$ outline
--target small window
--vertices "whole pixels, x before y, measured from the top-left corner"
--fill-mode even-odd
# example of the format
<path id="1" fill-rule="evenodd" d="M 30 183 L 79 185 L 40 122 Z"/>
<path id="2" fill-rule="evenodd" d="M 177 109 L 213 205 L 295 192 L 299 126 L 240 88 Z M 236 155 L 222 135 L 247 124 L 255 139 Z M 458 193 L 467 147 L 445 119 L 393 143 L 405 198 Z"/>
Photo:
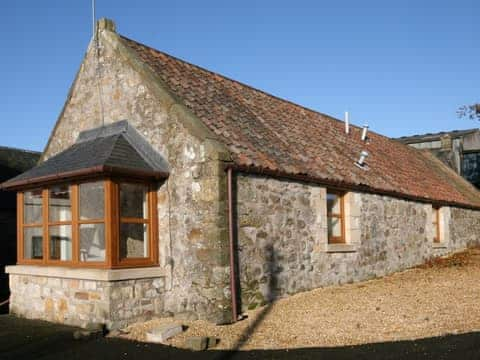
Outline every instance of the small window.
<path id="1" fill-rule="evenodd" d="M 148 247 L 149 243 L 148 234 L 148 202 L 147 197 L 148 191 L 148 187 L 142 184 L 123 183 L 119 184 L 120 192 L 120 258 L 144 258 L 148 257 L 149 251 Z"/>
<path id="2" fill-rule="evenodd" d="M 79 186 L 79 245 L 80 249 L 79 252 L 80 262 L 104 262 L 106 258 L 105 233 L 104 215 L 105 213 L 105 183 L 102 181 L 82 183 Z"/>
<path id="3" fill-rule="evenodd" d="M 332 244 L 345 243 L 344 228 L 344 207 L 343 194 L 335 192 L 327 191 L 327 210 L 328 232 L 328 243 Z"/>
<path id="4" fill-rule="evenodd" d="M 24 259 L 31 260 L 43 260 L 43 254 L 43 193 L 42 189 L 35 189 L 37 190 L 25 191 L 23 198 L 23 229 L 21 229 L 23 237 L 23 243 L 18 246 L 22 246 Z"/>
<path id="5" fill-rule="evenodd" d="M 71 261 L 72 259 L 72 203 L 71 190 L 69 185 L 59 185 L 50 188 L 48 192 L 48 216 L 49 220 L 48 224 L 49 248 L 49 259 L 56 261 Z"/>
<path id="6" fill-rule="evenodd" d="M 42 205 L 43 201 L 43 195 L 41 189 L 34 190 L 25 192 L 23 200 L 24 212 L 24 224 L 29 225 L 38 224 L 42 224 L 43 218 L 43 209 Z"/>
<path id="7" fill-rule="evenodd" d="M 432 208 L 432 218 L 433 238 L 433 242 L 436 243 L 440 243 L 441 239 L 440 238 L 440 210 L 441 209 L 433 207 L 435 208 Z"/>

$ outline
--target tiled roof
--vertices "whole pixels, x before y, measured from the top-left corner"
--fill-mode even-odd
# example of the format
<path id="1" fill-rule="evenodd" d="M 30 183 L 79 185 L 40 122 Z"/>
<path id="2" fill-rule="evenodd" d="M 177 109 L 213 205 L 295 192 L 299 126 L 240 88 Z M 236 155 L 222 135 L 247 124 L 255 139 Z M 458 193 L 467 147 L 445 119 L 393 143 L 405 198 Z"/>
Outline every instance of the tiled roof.
<path id="1" fill-rule="evenodd" d="M 368 191 L 454 204 L 470 207 L 480 207 L 480 193 L 458 176 L 451 173 L 448 168 L 425 156 L 419 151 L 370 131 L 367 145 L 361 139 L 361 129 L 352 126 L 349 136 L 344 133 L 344 123 L 329 116 L 303 107 L 191 64 L 121 36 L 120 40 L 154 71 L 168 89 L 228 147 L 236 165 L 250 170 L 300 177 L 326 183 L 361 189 Z M 363 170 L 354 165 L 362 150 L 367 150 L 370 154 L 367 160 L 369 170 Z"/>
<path id="2" fill-rule="evenodd" d="M 92 173 L 105 173 L 136 174 L 154 177 L 166 176 L 168 172 L 168 166 L 158 153 L 141 137 L 127 121 L 121 121 L 109 125 L 81 132 L 75 144 L 31 169 L 2 184 L 2 188 L 9 188 L 35 184 L 51 180 L 64 179 Z"/>

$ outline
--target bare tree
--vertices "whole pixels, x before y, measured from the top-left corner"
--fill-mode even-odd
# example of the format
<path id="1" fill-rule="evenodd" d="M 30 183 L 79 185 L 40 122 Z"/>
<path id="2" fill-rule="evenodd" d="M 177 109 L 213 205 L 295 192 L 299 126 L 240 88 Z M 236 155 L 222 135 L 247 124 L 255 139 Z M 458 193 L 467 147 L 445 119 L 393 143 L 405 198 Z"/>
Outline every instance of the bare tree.
<path id="1" fill-rule="evenodd" d="M 471 119 L 475 119 L 480 120 L 480 103 L 475 103 L 477 104 L 469 105 L 465 105 L 459 108 L 457 112 L 460 118 L 461 117 L 467 117 Z"/>

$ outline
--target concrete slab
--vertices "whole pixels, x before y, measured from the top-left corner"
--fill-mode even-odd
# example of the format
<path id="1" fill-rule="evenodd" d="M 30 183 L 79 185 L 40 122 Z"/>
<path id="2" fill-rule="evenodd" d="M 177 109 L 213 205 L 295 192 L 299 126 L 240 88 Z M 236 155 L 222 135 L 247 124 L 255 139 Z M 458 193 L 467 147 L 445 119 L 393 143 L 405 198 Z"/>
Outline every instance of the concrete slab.
<path id="1" fill-rule="evenodd" d="M 181 333 L 183 329 L 182 325 L 176 324 L 166 324 L 155 328 L 151 330 L 146 333 L 146 340 L 149 342 L 159 343 L 163 343 L 167 340 Z"/>

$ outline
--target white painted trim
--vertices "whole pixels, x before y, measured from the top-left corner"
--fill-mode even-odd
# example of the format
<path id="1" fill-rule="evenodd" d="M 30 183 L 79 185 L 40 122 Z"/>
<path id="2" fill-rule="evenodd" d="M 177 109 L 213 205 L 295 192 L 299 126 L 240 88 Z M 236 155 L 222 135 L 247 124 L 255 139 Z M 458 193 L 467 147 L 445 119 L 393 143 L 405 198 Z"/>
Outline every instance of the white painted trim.
<path id="1" fill-rule="evenodd" d="M 128 269 L 99 269 L 73 268 L 46 266 L 25 265 L 13 265 L 5 267 L 5 272 L 12 275 L 23 275 L 44 277 L 63 278 L 100 281 L 114 281 L 161 277 L 165 276 L 165 272 L 159 267 L 130 268 Z"/>

